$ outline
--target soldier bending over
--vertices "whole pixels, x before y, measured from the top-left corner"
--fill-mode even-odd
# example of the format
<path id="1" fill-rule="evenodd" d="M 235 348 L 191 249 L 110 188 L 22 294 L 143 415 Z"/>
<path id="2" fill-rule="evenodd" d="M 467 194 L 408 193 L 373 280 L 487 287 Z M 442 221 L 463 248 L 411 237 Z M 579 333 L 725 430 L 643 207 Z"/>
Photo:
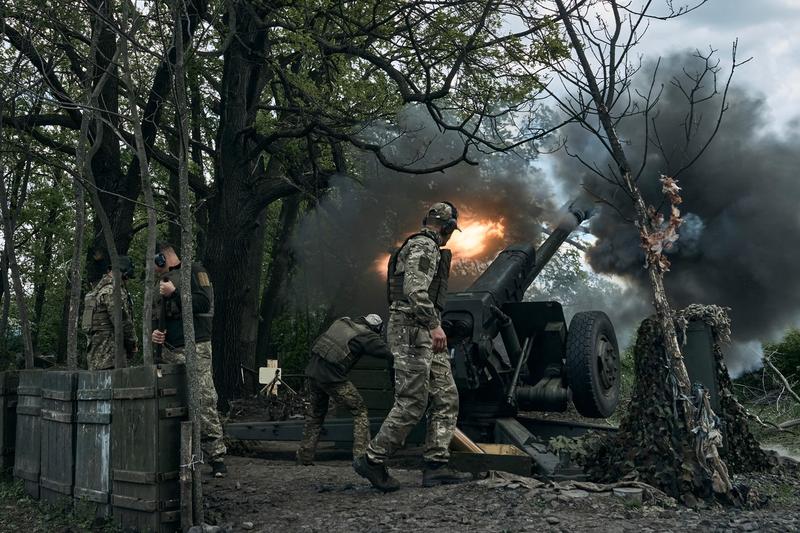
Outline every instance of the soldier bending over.
<path id="1" fill-rule="evenodd" d="M 370 438 L 370 431 L 367 407 L 357 389 L 347 377 L 350 370 L 362 356 L 368 355 L 384 359 L 391 359 L 392 355 L 380 334 L 383 326 L 382 320 L 376 313 L 354 319 L 346 317 L 335 320 L 332 324 L 314 343 L 311 350 L 311 358 L 304 372 L 308 378 L 309 400 L 306 413 L 306 420 L 302 442 L 297 452 L 297 464 L 308 465 L 313 464 L 316 447 L 328 408 L 330 398 L 350 411 L 353 417 L 353 452 L 354 458 L 364 454 Z"/>

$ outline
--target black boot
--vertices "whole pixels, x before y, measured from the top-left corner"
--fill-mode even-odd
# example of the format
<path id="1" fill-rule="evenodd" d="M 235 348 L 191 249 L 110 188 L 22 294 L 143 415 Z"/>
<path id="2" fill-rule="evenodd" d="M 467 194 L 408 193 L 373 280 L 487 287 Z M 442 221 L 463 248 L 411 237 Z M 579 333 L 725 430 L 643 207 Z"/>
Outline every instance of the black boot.
<path id="1" fill-rule="evenodd" d="M 212 475 L 216 478 L 224 478 L 227 474 L 227 469 L 223 461 L 219 460 L 214 461 L 210 461 L 210 465 L 212 469 Z"/>
<path id="2" fill-rule="evenodd" d="M 309 456 L 305 454 L 302 454 L 298 451 L 296 454 L 296 464 L 299 466 L 309 466 L 314 465 L 314 456 Z"/>
<path id="3" fill-rule="evenodd" d="M 425 487 L 432 487 L 445 484 L 455 484 L 470 481 L 473 477 L 470 473 L 458 471 L 445 462 L 426 462 L 424 467 L 422 485 Z"/>
<path id="4" fill-rule="evenodd" d="M 361 476 L 369 480 L 374 487 L 384 492 L 393 492 L 400 488 L 399 482 L 388 473 L 388 470 L 384 464 L 373 463 L 369 461 L 365 454 L 354 459 L 353 464 L 354 470 Z"/>

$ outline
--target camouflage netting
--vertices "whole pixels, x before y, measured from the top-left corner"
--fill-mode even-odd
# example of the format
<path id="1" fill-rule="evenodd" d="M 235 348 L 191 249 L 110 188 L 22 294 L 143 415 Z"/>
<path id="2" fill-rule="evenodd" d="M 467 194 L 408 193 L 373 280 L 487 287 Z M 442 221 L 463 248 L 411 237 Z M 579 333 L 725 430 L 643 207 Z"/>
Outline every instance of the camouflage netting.
<path id="1" fill-rule="evenodd" d="M 681 398 L 665 352 L 660 325 L 653 317 L 644 320 L 639 328 L 634 353 L 635 382 L 629 409 L 622 420 L 617 434 L 587 441 L 588 447 L 584 464 L 587 473 L 595 480 L 606 482 L 634 478 L 654 486 L 689 505 L 697 504 L 698 499 L 709 500 L 721 494 L 719 482 L 709 467 L 710 461 L 719 461 L 714 448 L 724 427 L 723 449 L 738 472 L 742 469 L 767 468 L 771 463 L 747 428 L 744 410 L 736 403 L 722 358 L 721 345 L 729 333 L 729 322 L 725 311 L 719 307 L 694 305 L 676 314 L 676 325 L 682 333 L 689 320 L 700 319 L 711 325 L 714 332 L 715 354 L 718 365 L 723 402 L 720 422 L 708 408 L 707 395 L 704 403 L 700 394 L 695 397 L 696 405 L 705 405 L 706 409 L 697 412 L 696 424 L 705 438 L 698 441 L 685 430 L 683 409 L 689 399 Z M 738 500 L 738 494 L 729 494 L 731 500 Z M 701 453 L 695 452 L 695 446 L 703 447 Z M 705 464 L 696 458 L 704 457 Z"/>
<path id="2" fill-rule="evenodd" d="M 723 439 L 723 445 L 720 449 L 720 454 L 732 473 L 741 473 L 768 470 L 778 465 L 775 455 L 762 449 L 748 427 L 748 415 L 746 410 L 736 399 L 733 386 L 724 361 L 722 346 L 730 340 L 730 321 L 725 308 L 713 305 L 693 304 L 676 313 L 676 325 L 679 337 L 679 342 L 683 343 L 683 335 L 689 322 L 699 320 L 710 326 L 713 337 L 713 347 L 716 364 L 719 390 L 719 410 L 717 414 L 721 421 L 721 428 Z"/>

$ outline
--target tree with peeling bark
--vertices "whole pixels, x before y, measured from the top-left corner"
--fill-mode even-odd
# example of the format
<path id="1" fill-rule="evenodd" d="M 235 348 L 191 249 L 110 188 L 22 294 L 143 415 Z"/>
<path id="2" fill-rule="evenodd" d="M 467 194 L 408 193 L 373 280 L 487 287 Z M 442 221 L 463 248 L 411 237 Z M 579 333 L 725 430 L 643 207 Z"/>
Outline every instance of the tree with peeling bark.
<path id="1" fill-rule="evenodd" d="M 656 86 L 657 66 L 647 90 L 638 92 L 634 85 L 634 77 L 641 67 L 631 55 L 652 19 L 666 20 L 689 13 L 703 4 L 704 0 L 678 7 L 669 2 L 665 3 L 667 12 L 656 14 L 656 2 L 648 1 L 639 4 L 612 0 L 593 2 L 574 2 L 555 0 L 557 13 L 572 51 L 571 57 L 551 64 L 564 91 L 548 90 L 563 112 L 598 141 L 613 164 L 602 170 L 603 165 L 574 154 L 596 179 L 596 184 L 584 183 L 584 188 L 596 201 L 622 214 L 632 211 L 635 217 L 630 220 L 638 229 L 658 324 L 663 334 L 664 349 L 675 385 L 674 400 L 680 408 L 686 435 L 702 434 L 698 427 L 698 416 L 692 401 L 691 383 L 683 360 L 674 322 L 674 315 L 664 285 L 664 277 L 671 264 L 664 253 L 677 239 L 681 222 L 679 206 L 682 201 L 677 180 L 681 173 L 700 157 L 718 129 L 727 106 L 726 96 L 734 71 L 738 66 L 734 42 L 729 76 L 720 91 L 717 80 L 720 69 L 711 52 L 707 55 L 697 54 L 704 66 L 696 73 L 686 72 L 688 80 L 671 80 L 686 95 L 685 144 L 676 153 L 670 153 L 659 143 L 656 117 L 660 92 Z M 670 165 L 659 178 L 663 197 L 656 200 L 663 208 L 649 205 L 640 188 L 640 179 L 655 179 L 655 176 L 643 176 L 650 146 L 655 146 Z M 638 169 L 634 164 L 619 131 L 622 123 L 632 119 L 644 121 L 647 139 Z M 725 465 L 710 459 L 713 451 L 701 456 L 699 444 L 692 459 L 707 467 L 719 493 L 730 497 L 732 486 Z M 719 104 L 712 131 L 702 139 L 699 134 L 697 104 L 718 96 Z"/>

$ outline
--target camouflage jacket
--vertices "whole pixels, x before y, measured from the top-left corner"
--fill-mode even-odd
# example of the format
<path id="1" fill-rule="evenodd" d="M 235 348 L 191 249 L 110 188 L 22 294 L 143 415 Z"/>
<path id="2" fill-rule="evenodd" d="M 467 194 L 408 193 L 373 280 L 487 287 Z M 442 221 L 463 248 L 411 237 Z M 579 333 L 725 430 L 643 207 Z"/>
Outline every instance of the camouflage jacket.
<path id="1" fill-rule="evenodd" d="M 433 329 L 441 325 L 440 314 L 430 296 L 428 291 L 441 259 L 440 245 L 441 241 L 439 234 L 433 231 L 423 228 L 420 235 L 410 238 L 399 252 L 395 269 L 397 273 L 404 272 L 403 293 L 406 299 L 395 301 L 391 304 L 390 311 L 404 314 L 412 322 L 428 329 Z"/>
<path id="2" fill-rule="evenodd" d="M 112 335 L 118 325 L 114 323 L 114 287 L 112 275 L 105 275 L 97 284 L 94 289 L 86 295 L 82 325 L 87 334 L 105 334 Z M 137 346 L 136 336 L 132 318 L 133 314 L 131 298 L 124 284 L 121 288 L 123 338 L 125 347 L 130 350 Z"/>

